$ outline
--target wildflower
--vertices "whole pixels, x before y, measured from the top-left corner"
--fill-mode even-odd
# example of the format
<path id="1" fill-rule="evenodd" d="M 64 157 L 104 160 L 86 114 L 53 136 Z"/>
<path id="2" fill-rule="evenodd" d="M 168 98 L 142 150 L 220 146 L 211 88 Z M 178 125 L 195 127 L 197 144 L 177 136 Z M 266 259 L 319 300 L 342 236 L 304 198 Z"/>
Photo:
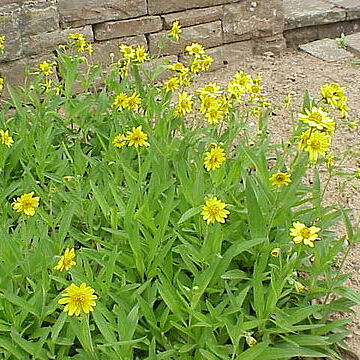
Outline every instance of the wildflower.
<path id="1" fill-rule="evenodd" d="M 299 293 L 306 290 L 305 286 L 299 282 L 298 281 L 294 281 L 294 283 L 295 291 Z"/>
<path id="2" fill-rule="evenodd" d="M 180 92 L 178 95 L 178 101 L 175 110 L 175 115 L 178 116 L 183 116 L 191 112 L 193 103 L 192 98 L 193 97 L 185 92 Z"/>
<path id="3" fill-rule="evenodd" d="M 123 56 L 126 60 L 132 60 L 136 57 L 136 53 L 134 48 L 131 46 L 124 44 L 120 44 L 119 47 L 119 49 Z"/>
<path id="4" fill-rule="evenodd" d="M 96 302 L 97 296 L 94 294 L 95 290 L 88 286 L 83 282 L 79 287 L 74 284 L 72 284 L 63 291 L 62 298 L 57 302 L 60 304 L 66 304 L 64 308 L 64 312 L 68 312 L 68 316 L 78 316 L 82 313 L 88 314 L 96 306 Z"/>
<path id="5" fill-rule="evenodd" d="M 205 153 L 204 162 L 204 167 L 205 167 L 207 171 L 214 170 L 220 167 L 225 161 L 225 154 L 224 149 L 217 145 L 212 145 L 210 151 Z"/>
<path id="6" fill-rule="evenodd" d="M 0 52 L 4 50 L 4 45 L 3 44 L 5 40 L 5 36 L 0 36 Z"/>
<path id="7" fill-rule="evenodd" d="M 320 155 L 325 155 L 328 150 L 329 150 L 331 137 L 327 134 L 316 131 L 313 131 L 310 135 L 308 139 L 304 148 L 305 151 L 309 152 L 309 158 L 311 163 L 316 163 L 319 156 Z"/>
<path id="8" fill-rule="evenodd" d="M 180 73 L 179 73 L 177 77 L 179 81 L 180 86 L 186 87 L 191 85 L 191 77 L 190 79 L 188 72 L 190 71 L 185 71 Z"/>
<path id="9" fill-rule="evenodd" d="M 75 46 L 77 48 L 78 52 L 81 52 L 82 53 L 86 51 L 90 53 L 92 52 L 92 48 L 87 42 L 84 35 L 80 33 L 74 33 L 66 35 L 70 41 L 71 39 L 71 45 Z"/>
<path id="10" fill-rule="evenodd" d="M 148 135 L 142 131 L 142 126 L 138 126 L 137 128 L 133 127 L 131 131 L 127 131 L 127 135 L 125 139 L 128 141 L 128 146 L 135 146 L 136 148 L 140 146 L 146 146 L 146 147 L 150 145 L 146 140 L 148 139 Z"/>
<path id="11" fill-rule="evenodd" d="M 293 228 L 290 228 L 290 235 L 294 237 L 293 242 L 297 244 L 302 243 L 311 247 L 314 247 L 314 241 L 319 240 L 320 240 L 318 233 L 320 230 L 320 228 L 314 226 L 308 227 L 304 224 L 299 222 L 294 222 L 293 224 Z"/>
<path id="12" fill-rule="evenodd" d="M 128 97 L 126 101 L 125 101 L 123 106 L 128 109 L 131 110 L 138 110 L 141 103 L 141 99 L 137 94 L 135 91 L 131 96 Z"/>
<path id="13" fill-rule="evenodd" d="M 343 101 L 341 99 L 345 98 L 346 96 L 346 89 L 340 86 L 339 84 L 335 83 L 331 83 L 329 84 L 324 84 L 320 89 L 321 94 L 326 103 L 330 104 L 334 107 L 338 107 L 339 102 Z"/>
<path id="14" fill-rule="evenodd" d="M 216 197 L 213 197 L 207 200 L 206 200 L 205 204 L 202 208 L 202 210 L 201 214 L 208 225 L 216 222 L 225 223 L 225 220 L 230 212 L 226 209 L 225 208 L 227 205 Z"/>
<path id="15" fill-rule="evenodd" d="M 224 115 L 224 113 L 221 109 L 220 107 L 215 105 L 216 106 L 212 106 L 206 111 L 205 116 L 207 120 L 211 125 L 215 125 L 219 123 L 219 121 L 223 119 Z"/>
<path id="16" fill-rule="evenodd" d="M 41 70 L 45 76 L 49 76 L 49 75 L 53 74 L 52 67 L 53 67 L 53 63 L 49 63 L 46 61 L 45 61 L 39 64 L 40 71 Z"/>
<path id="17" fill-rule="evenodd" d="M 143 63 L 148 60 L 149 55 L 145 47 L 141 46 L 137 46 L 135 49 L 135 60 L 139 63 Z"/>
<path id="18" fill-rule="evenodd" d="M 179 41 L 179 36 L 182 32 L 181 27 L 179 23 L 179 21 L 174 21 L 172 24 L 172 26 L 168 33 L 169 37 L 172 38 L 173 41 Z"/>
<path id="19" fill-rule="evenodd" d="M 0 91 L 2 91 L 4 87 L 4 80 L 1 76 L 0 78 Z"/>
<path id="20" fill-rule="evenodd" d="M 35 213 L 35 208 L 39 207 L 39 202 L 40 198 L 38 197 L 33 197 L 34 193 L 35 192 L 31 192 L 31 193 L 24 194 L 17 198 L 12 204 L 13 209 L 17 211 L 18 212 L 22 212 L 27 216 L 33 216 Z"/>
<path id="21" fill-rule="evenodd" d="M 62 271 L 66 270 L 66 271 L 70 269 L 71 267 L 76 265 L 76 262 L 72 260 L 75 258 L 75 252 L 74 248 L 71 249 L 67 248 L 64 253 L 61 257 L 57 265 L 52 269 Z"/>
<path id="22" fill-rule="evenodd" d="M 272 185 L 277 186 L 287 185 L 291 182 L 290 175 L 291 174 L 285 173 L 280 172 L 278 173 L 274 173 L 269 179 L 272 183 Z"/>
<path id="23" fill-rule="evenodd" d="M 165 81 L 164 80 L 163 87 L 167 92 L 176 90 L 180 85 L 179 78 L 177 77 L 173 77 L 169 79 Z"/>
<path id="24" fill-rule="evenodd" d="M 126 138 L 124 134 L 119 134 L 114 138 L 112 143 L 115 147 L 120 148 L 126 145 Z"/>
<path id="25" fill-rule="evenodd" d="M 198 57 L 204 55 L 205 55 L 205 51 L 204 46 L 198 43 L 193 43 L 190 45 L 186 46 L 185 51 L 190 55 L 192 55 Z"/>
<path id="26" fill-rule="evenodd" d="M 252 80 L 250 76 L 244 72 L 242 71 L 238 71 L 234 76 L 234 82 L 246 89 L 252 84 Z M 257 81 L 259 82 L 260 78 L 259 77 Z"/>
<path id="27" fill-rule="evenodd" d="M 298 118 L 302 121 L 313 127 L 317 128 L 319 130 L 323 130 L 334 127 L 334 122 L 328 115 L 328 114 L 321 109 L 314 106 L 311 110 L 307 109 L 305 109 L 305 114 L 303 113 L 298 114 Z"/>
<path id="28" fill-rule="evenodd" d="M 210 83 L 212 82 L 208 83 L 204 86 L 200 88 L 197 89 L 197 91 L 200 95 L 201 96 L 211 96 L 215 97 L 221 95 L 222 93 L 221 89 L 220 88 L 216 83 Z"/>
<path id="29" fill-rule="evenodd" d="M 254 347 L 257 343 L 257 340 L 252 336 L 250 335 L 252 334 L 247 334 L 245 337 L 247 345 L 250 347 Z"/>
<path id="30" fill-rule="evenodd" d="M 118 107 L 120 109 L 127 107 L 128 95 L 122 92 L 117 95 L 116 96 L 114 100 L 113 105 Z"/>
<path id="31" fill-rule="evenodd" d="M 8 130 L 4 131 L 5 130 L 0 130 L 0 139 L 1 143 L 5 145 L 10 148 L 14 142 L 13 138 L 10 136 Z"/>
<path id="32" fill-rule="evenodd" d="M 235 100 L 240 100 L 242 96 L 246 93 L 247 89 L 243 86 L 238 83 L 234 80 L 233 80 L 228 83 L 227 90 L 230 96 L 231 97 L 237 99 Z"/>
<path id="33" fill-rule="evenodd" d="M 271 255 L 272 256 L 277 258 L 278 256 L 279 258 L 279 256 L 281 252 L 280 248 L 274 248 L 273 250 L 272 248 Z"/>
<path id="34" fill-rule="evenodd" d="M 49 78 L 45 79 L 45 82 L 40 84 L 43 89 L 44 89 L 45 93 L 48 93 L 51 89 L 52 91 L 52 86 L 53 84 L 52 79 L 47 79 Z"/>
<path id="35" fill-rule="evenodd" d="M 189 70 L 185 65 L 179 62 L 175 62 L 173 63 L 168 66 L 169 70 L 181 72 L 188 72 Z"/>
<path id="36" fill-rule="evenodd" d="M 209 69 L 214 60 L 210 56 L 206 55 L 199 55 L 201 56 L 196 56 L 190 65 L 190 71 L 193 73 L 197 73 L 201 71 L 205 71 Z"/>
<path id="37" fill-rule="evenodd" d="M 62 179 L 63 182 L 70 182 L 75 178 L 72 176 L 63 176 Z"/>

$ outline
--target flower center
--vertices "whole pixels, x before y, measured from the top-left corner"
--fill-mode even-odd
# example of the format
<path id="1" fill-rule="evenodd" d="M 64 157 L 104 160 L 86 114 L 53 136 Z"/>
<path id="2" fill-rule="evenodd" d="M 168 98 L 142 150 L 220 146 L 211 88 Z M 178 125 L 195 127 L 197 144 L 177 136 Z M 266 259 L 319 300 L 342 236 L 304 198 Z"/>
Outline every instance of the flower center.
<path id="1" fill-rule="evenodd" d="M 215 205 L 211 205 L 209 206 L 208 207 L 208 211 L 210 216 L 213 217 L 217 217 L 215 216 L 219 215 L 220 211 L 219 207 Z"/>
<path id="2" fill-rule="evenodd" d="M 315 139 L 310 142 L 310 147 L 314 150 L 320 150 L 321 148 L 321 142 L 318 140 Z"/>
<path id="3" fill-rule="evenodd" d="M 311 233 L 309 229 L 307 228 L 305 228 L 300 231 L 301 236 L 305 239 L 308 239 L 311 235 Z"/>
<path id="4" fill-rule="evenodd" d="M 310 122 L 311 121 L 314 122 L 318 124 L 320 124 L 322 122 L 322 118 L 321 114 L 320 114 L 316 112 L 317 113 L 314 113 L 310 114 L 308 118 Z"/>
<path id="5" fill-rule="evenodd" d="M 285 180 L 285 176 L 283 174 L 280 174 L 276 175 L 276 180 L 279 182 L 283 182 Z"/>

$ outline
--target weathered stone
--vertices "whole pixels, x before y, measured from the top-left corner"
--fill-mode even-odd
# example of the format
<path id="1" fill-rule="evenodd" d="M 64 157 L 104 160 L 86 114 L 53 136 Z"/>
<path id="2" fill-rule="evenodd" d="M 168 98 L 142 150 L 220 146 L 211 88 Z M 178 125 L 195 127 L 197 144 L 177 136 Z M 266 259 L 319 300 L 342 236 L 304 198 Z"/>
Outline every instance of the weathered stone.
<path id="1" fill-rule="evenodd" d="M 224 12 L 223 26 L 224 32 L 224 41 L 227 42 L 246 40 L 257 37 L 270 36 L 275 34 L 282 33 L 284 21 L 282 7 L 282 0 L 277 0 L 256 2 L 251 0 L 247 0 L 236 4 L 224 5 Z"/>
<path id="2" fill-rule="evenodd" d="M 0 55 L 0 61 L 9 61 L 14 60 L 20 58 L 22 53 L 21 40 L 21 35 L 19 23 L 20 21 L 20 15 L 19 8 L 12 8 L 12 11 L 2 13 L 0 16 L 0 35 L 5 36 L 4 47 L 4 51 Z"/>
<path id="3" fill-rule="evenodd" d="M 355 55 L 359 57 L 360 55 L 360 33 L 356 33 L 348 36 L 346 36 L 346 42 L 348 46 L 348 50 L 355 54 Z"/>
<path id="4" fill-rule="evenodd" d="M 106 66 L 110 65 L 112 61 L 111 54 L 113 54 L 115 61 L 120 57 L 119 44 L 136 45 L 140 45 L 146 48 L 147 44 L 145 36 L 139 35 L 140 36 L 129 37 L 118 39 L 99 42 L 94 43 L 93 46 L 92 63 L 99 64 Z"/>
<path id="5" fill-rule="evenodd" d="M 163 16 L 165 27 L 166 29 L 170 29 L 174 21 L 179 21 L 180 25 L 183 27 L 191 26 L 222 19 L 223 15 L 223 6 L 215 6 L 211 7 L 202 9 L 195 9 L 183 11 L 171 14 L 168 14 Z"/>
<path id="6" fill-rule="evenodd" d="M 290 29 L 308 26 L 326 24 L 340 21 L 344 21 L 346 18 L 346 10 L 338 7 L 324 0 L 288 0 L 284 2 L 285 27 L 288 31 Z"/>
<path id="7" fill-rule="evenodd" d="M 143 64 L 142 66 L 143 70 L 141 71 L 140 72 L 141 76 L 144 81 L 154 80 L 155 81 L 163 81 L 171 77 L 173 73 L 169 70 L 166 69 L 168 64 L 173 63 L 178 61 L 178 57 L 175 55 L 168 55 L 170 56 L 166 56 L 154 59 L 150 61 Z M 155 72 L 159 73 L 155 79 L 151 79 L 151 75 L 152 77 L 154 73 Z M 159 72 L 159 69 L 163 70 L 161 71 L 163 72 Z"/>
<path id="8" fill-rule="evenodd" d="M 296 47 L 300 44 L 303 44 L 309 42 L 314 41 L 319 39 L 319 27 L 317 26 L 309 26 L 307 27 L 295 28 L 293 29 L 284 31 L 284 36 L 286 40 L 287 47 Z"/>
<path id="9" fill-rule="evenodd" d="M 318 35 L 319 33 L 318 39 L 327 38 L 336 38 L 340 37 L 342 33 L 343 33 L 347 35 L 351 34 L 360 30 L 360 19 L 356 20 L 355 20 L 340 22 L 329 24 L 318 26 Z"/>
<path id="10" fill-rule="evenodd" d="M 269 51 L 273 53 L 278 55 L 279 54 L 284 50 L 286 49 L 286 43 L 285 39 L 282 34 L 278 34 L 270 37 L 258 38 L 254 40 L 254 44 L 253 51 L 256 55 L 263 54 Z"/>
<path id="11" fill-rule="evenodd" d="M 188 0 L 184 1 L 176 0 L 148 0 L 148 4 L 149 14 L 163 14 L 172 12 L 192 9 L 197 8 L 203 8 L 211 6 L 220 5 L 237 2 L 240 0 Z"/>
<path id="12" fill-rule="evenodd" d="M 328 62 L 331 62 L 343 60 L 351 58 L 353 55 L 349 52 L 343 49 L 338 47 L 337 41 L 333 39 L 323 39 L 319 40 L 306 44 L 298 46 L 301 49 L 312 55 L 321 59 Z"/>
<path id="13" fill-rule="evenodd" d="M 156 54 L 159 52 L 158 45 L 161 41 L 164 47 L 161 54 L 167 55 L 180 53 L 184 51 L 184 47 L 194 42 L 198 42 L 206 47 L 214 47 L 219 45 L 223 42 L 222 38 L 222 34 L 221 21 L 214 21 L 214 22 L 188 27 L 183 29 L 179 42 L 174 42 L 168 38 L 163 42 L 164 36 L 166 39 L 167 32 L 161 32 L 149 35 L 149 49 L 152 54 Z"/>
<path id="14" fill-rule="evenodd" d="M 140 16 L 147 14 L 147 9 L 146 0 L 80 0 L 82 1 L 74 0 L 58 0 L 59 4 L 58 5 L 62 23 L 67 25 L 78 26 L 87 24 L 100 23 L 105 21 L 127 19 Z"/>
<path id="15" fill-rule="evenodd" d="M 110 22 L 94 25 L 95 40 L 104 40 L 123 37 L 128 36 L 139 35 L 158 31 L 162 29 L 162 21 L 160 16 L 148 16 L 135 19 L 126 20 L 120 21 Z"/>
<path id="16" fill-rule="evenodd" d="M 346 12 L 346 20 L 350 20 L 359 19 L 360 17 L 360 4 L 359 0 L 329 0 L 330 2 L 338 7 L 340 7 L 345 8 Z"/>
<path id="17" fill-rule="evenodd" d="M 54 31 L 59 29 L 59 15 L 55 4 L 43 3 L 30 3 L 22 9 L 22 12 L 20 21 L 21 29 L 22 36 L 26 36 L 33 35 L 41 33 Z"/>
<path id="18" fill-rule="evenodd" d="M 25 55 L 33 55 L 51 51 L 55 50 L 59 45 L 67 43 L 68 39 L 67 35 L 73 33 L 81 33 L 84 35 L 88 42 L 93 42 L 94 38 L 91 26 L 86 26 L 81 28 L 69 29 L 58 31 L 46 33 L 39 34 L 23 38 L 23 49 Z"/>

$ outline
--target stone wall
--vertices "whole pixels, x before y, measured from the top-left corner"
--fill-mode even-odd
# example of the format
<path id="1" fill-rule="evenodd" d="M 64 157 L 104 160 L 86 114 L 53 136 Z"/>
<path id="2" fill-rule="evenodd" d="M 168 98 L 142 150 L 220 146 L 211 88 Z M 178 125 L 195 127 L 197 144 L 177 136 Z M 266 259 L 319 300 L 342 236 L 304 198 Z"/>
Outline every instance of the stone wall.
<path id="1" fill-rule="evenodd" d="M 215 68 L 240 59 L 246 53 L 257 53 L 270 50 L 276 52 L 285 47 L 283 35 L 283 0 L 98 0 L 0 0 L 0 35 L 6 36 L 4 53 L 0 55 L 0 73 L 9 83 L 18 84 L 23 81 L 23 69 L 25 65 L 32 67 L 45 60 L 54 60 L 56 47 L 67 42 L 67 34 L 77 32 L 84 33 L 88 41 L 92 43 L 95 61 L 104 62 L 108 61 L 108 54 L 117 50 L 118 43 L 131 43 L 145 46 L 153 53 L 158 52 L 157 43 L 170 27 L 174 20 L 179 20 L 183 30 L 180 42 L 176 43 L 170 41 L 163 54 L 179 56 L 184 46 L 192 42 L 199 42 L 209 48 L 209 54 L 215 58 Z"/>

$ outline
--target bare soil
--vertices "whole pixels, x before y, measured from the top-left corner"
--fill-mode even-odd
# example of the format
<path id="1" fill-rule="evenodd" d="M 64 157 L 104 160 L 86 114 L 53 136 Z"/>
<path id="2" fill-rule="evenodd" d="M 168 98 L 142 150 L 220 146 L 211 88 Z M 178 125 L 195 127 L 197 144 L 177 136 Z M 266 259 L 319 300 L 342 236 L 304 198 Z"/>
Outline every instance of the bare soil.
<path id="1" fill-rule="evenodd" d="M 269 126 L 273 136 L 277 140 L 282 139 L 286 140 L 291 128 L 291 120 L 288 111 L 283 110 L 283 99 L 289 93 L 293 94 L 293 102 L 292 107 L 295 113 L 300 112 L 304 93 L 307 89 L 315 98 L 320 95 L 319 90 L 320 86 L 326 83 L 337 83 L 346 88 L 348 92 L 348 104 L 350 108 L 349 121 L 358 121 L 360 117 L 360 66 L 353 61 L 327 63 L 304 52 L 294 50 L 290 50 L 277 57 L 270 53 L 265 56 L 244 57 L 243 62 L 203 75 L 201 82 L 216 82 L 224 85 L 231 79 L 235 72 L 241 70 L 253 75 L 262 74 L 264 87 L 268 96 L 275 108 Z M 360 180 L 355 179 L 346 185 L 345 189 L 341 189 L 344 178 L 337 177 L 331 180 L 325 197 L 328 204 L 340 203 L 352 210 L 351 219 L 355 225 L 359 225 L 360 213 Z M 338 126 L 332 144 L 332 152 L 335 156 L 340 151 L 350 148 L 357 151 L 357 155 L 343 164 L 342 169 L 347 173 L 354 173 L 360 163 L 360 121 L 358 126 L 355 130 L 346 125 Z M 347 284 L 360 292 L 360 244 L 356 244 L 351 249 L 343 271 L 352 275 Z M 354 308 L 355 313 L 351 316 L 352 322 L 349 326 L 351 334 L 347 340 L 350 350 L 360 357 L 360 306 Z M 344 228 L 338 227 L 339 234 L 344 235 Z M 325 172 L 322 179 L 326 179 Z M 350 359 L 349 355 L 345 357 Z"/>

